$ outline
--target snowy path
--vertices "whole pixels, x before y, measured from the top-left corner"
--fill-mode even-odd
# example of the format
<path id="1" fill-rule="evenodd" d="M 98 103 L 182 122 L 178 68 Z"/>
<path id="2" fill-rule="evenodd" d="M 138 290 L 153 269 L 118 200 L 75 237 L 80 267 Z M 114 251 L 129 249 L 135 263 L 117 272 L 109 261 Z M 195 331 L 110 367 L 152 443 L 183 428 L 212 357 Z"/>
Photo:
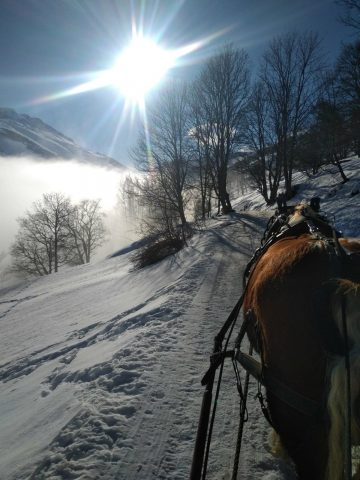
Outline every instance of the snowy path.
<path id="1" fill-rule="evenodd" d="M 129 272 L 127 256 L 111 259 L 87 268 L 72 269 L 70 273 L 35 282 L 22 292 L 6 292 L 0 299 L 2 310 L 1 322 L 6 326 L 3 341 L 5 359 L 0 366 L 2 385 L 0 411 L 5 413 L 7 421 L 0 438 L 4 455 L 0 469 L 0 479 L 100 479 L 135 480 L 161 479 L 184 480 L 188 478 L 203 389 L 199 381 L 207 368 L 214 337 L 241 294 L 243 269 L 258 243 L 264 220 L 244 213 L 215 223 L 211 228 L 195 236 L 189 247 L 174 257 L 141 272 Z M 209 479 L 229 478 L 237 432 L 238 400 L 232 367 L 230 362 L 225 370 L 209 465 Z M 255 401 L 256 385 L 252 384 L 249 399 L 250 419 L 245 432 L 239 479 L 289 479 L 293 478 L 283 465 L 272 458 L 267 450 L 268 428 Z M 16 326 L 20 335 L 15 340 L 10 331 Z M 25 424 L 28 437 L 21 439 Z M 27 341 L 30 336 L 40 341 Z"/>

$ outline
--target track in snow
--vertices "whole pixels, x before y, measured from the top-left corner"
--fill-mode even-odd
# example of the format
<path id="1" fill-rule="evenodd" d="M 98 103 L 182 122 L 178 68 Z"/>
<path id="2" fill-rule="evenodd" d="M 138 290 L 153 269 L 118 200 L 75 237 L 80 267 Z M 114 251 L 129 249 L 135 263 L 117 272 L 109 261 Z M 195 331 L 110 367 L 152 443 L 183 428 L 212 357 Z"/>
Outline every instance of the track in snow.
<path id="1" fill-rule="evenodd" d="M 188 479 L 203 390 L 200 381 L 208 366 L 214 338 L 241 294 L 243 270 L 256 246 L 264 225 L 263 220 L 248 214 L 240 215 L 235 214 L 229 221 L 220 221 L 212 228 L 197 235 L 186 250 L 173 257 L 172 262 L 179 262 L 179 270 L 187 255 L 192 255 L 194 262 L 174 281 L 158 289 L 145 301 L 102 322 L 96 322 L 74 332 L 66 340 L 22 359 L 3 365 L 0 372 L 3 380 L 8 381 L 35 372 L 43 365 L 53 362 L 55 366 L 42 385 L 42 394 L 45 398 L 65 385 L 79 387 L 76 396 L 81 407 L 74 417 L 58 432 L 43 459 L 32 471 L 32 480 L 59 479 L 149 480 L 153 479 L 182 480 Z M 239 404 L 231 362 L 225 368 L 209 463 L 208 480 L 230 478 L 237 431 Z M 291 472 L 270 456 L 267 445 L 268 428 L 254 399 L 258 386 L 251 384 L 248 407 L 250 419 L 245 429 L 239 479 L 252 480 L 262 478 L 271 480 L 292 479 Z M 83 352 L 101 352 L 102 347 L 107 359 L 81 369 Z"/>

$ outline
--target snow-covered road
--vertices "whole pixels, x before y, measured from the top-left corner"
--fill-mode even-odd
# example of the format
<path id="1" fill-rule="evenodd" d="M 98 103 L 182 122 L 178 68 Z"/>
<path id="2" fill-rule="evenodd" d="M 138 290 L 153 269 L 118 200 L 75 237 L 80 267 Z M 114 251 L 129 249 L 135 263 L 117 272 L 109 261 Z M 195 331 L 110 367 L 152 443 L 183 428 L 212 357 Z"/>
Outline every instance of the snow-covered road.
<path id="1" fill-rule="evenodd" d="M 69 269 L 0 295 L 1 353 L 0 377 L 1 381 L 0 412 L 3 420 L 0 436 L 1 448 L 0 479 L 101 479 L 133 480 L 166 479 L 188 479 L 203 390 L 199 382 L 207 368 L 214 337 L 241 294 L 243 269 L 257 245 L 264 227 L 264 219 L 253 214 L 235 214 L 212 222 L 209 228 L 194 236 L 189 246 L 178 254 L 142 271 L 131 271 L 128 254 L 105 260 L 96 264 Z M 268 453 L 267 441 L 269 430 L 254 398 L 258 387 L 252 383 L 249 397 L 249 421 L 246 427 L 238 479 L 261 479 L 292 479 L 291 473 Z M 232 366 L 230 362 L 226 367 L 213 437 L 208 479 L 229 478 L 236 438 L 239 406 Z"/>

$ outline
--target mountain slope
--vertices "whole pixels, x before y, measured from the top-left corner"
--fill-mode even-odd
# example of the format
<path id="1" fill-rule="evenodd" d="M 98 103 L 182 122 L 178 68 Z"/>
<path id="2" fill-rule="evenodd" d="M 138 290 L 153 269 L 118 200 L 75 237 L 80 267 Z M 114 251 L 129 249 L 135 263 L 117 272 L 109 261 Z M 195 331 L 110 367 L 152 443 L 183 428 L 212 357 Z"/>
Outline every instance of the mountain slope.
<path id="1" fill-rule="evenodd" d="M 90 164 L 123 168 L 121 164 L 115 160 L 102 154 L 94 153 L 87 150 L 78 145 L 71 139 L 65 136 L 39 119 L 16 113 L 13 109 L 0 108 L 0 155 L 7 156 L 21 156 L 28 155 L 35 156 L 41 159 L 75 159 L 78 161 Z"/>

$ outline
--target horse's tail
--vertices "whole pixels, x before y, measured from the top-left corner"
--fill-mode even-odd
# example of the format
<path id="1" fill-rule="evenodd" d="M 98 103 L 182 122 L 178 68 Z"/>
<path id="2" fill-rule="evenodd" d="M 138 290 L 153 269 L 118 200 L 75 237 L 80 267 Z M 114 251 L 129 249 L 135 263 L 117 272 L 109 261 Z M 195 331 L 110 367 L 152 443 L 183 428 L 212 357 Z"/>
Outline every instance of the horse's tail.
<path id="1" fill-rule="evenodd" d="M 360 444 L 360 284 L 347 280 L 339 280 L 332 298 L 332 307 L 333 317 L 338 331 L 344 341 L 344 333 L 343 323 L 346 319 L 348 341 L 351 377 L 351 407 L 352 411 L 351 428 L 352 444 Z M 342 480 L 344 476 L 345 450 L 345 422 L 347 414 L 346 381 L 346 368 L 344 356 L 335 356 L 332 362 L 329 381 L 330 385 L 327 402 L 328 412 L 330 422 L 329 441 L 328 480 Z M 345 299 L 345 319 L 344 319 L 342 303 Z"/>

